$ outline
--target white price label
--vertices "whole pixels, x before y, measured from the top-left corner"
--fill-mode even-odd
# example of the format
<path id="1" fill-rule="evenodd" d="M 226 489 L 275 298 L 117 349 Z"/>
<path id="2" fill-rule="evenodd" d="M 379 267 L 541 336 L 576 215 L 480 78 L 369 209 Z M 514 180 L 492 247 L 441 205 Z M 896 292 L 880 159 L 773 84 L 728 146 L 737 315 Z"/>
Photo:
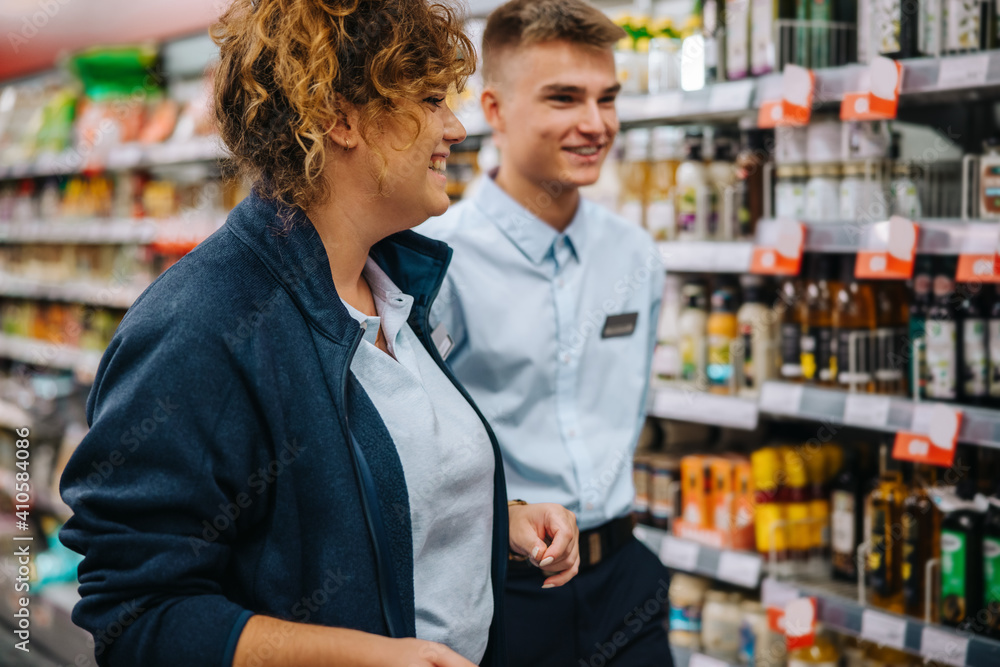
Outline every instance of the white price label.
<path id="1" fill-rule="evenodd" d="M 898 649 L 904 649 L 907 624 L 906 620 L 871 610 L 865 610 L 862 615 L 861 632 L 862 639 L 889 646 Z"/>
<path id="2" fill-rule="evenodd" d="M 755 83 L 751 80 L 737 82 L 716 84 L 711 87 L 708 108 L 709 112 L 714 113 L 745 110 L 749 108 L 751 98 Z"/>
<path id="3" fill-rule="evenodd" d="M 688 663 L 689 667 L 729 667 L 728 663 L 716 658 L 705 655 L 701 653 L 693 653 Z"/>
<path id="4" fill-rule="evenodd" d="M 770 381 L 763 385 L 759 400 L 760 410 L 778 414 L 797 414 L 800 409 L 804 390 L 804 386 L 800 384 L 783 383 Z"/>
<path id="5" fill-rule="evenodd" d="M 761 559 L 758 555 L 726 551 L 721 554 L 718 567 L 717 578 L 721 580 L 748 588 L 755 588 L 758 582 L 761 566 Z"/>
<path id="6" fill-rule="evenodd" d="M 969 56 L 945 58 L 940 61 L 938 81 L 938 88 L 958 88 L 979 86 L 985 84 L 990 60 L 989 53 Z"/>
<path id="7" fill-rule="evenodd" d="M 948 664 L 957 667 L 964 667 L 967 659 L 969 640 L 956 634 L 928 626 L 922 629 L 921 646 L 920 654 L 928 660 Z"/>
<path id="8" fill-rule="evenodd" d="M 666 535 L 662 541 L 659 555 L 662 563 L 670 568 L 687 572 L 696 572 L 700 547 L 697 543 Z"/>
<path id="9" fill-rule="evenodd" d="M 789 584 L 780 581 L 772 577 L 767 577 L 761 583 L 761 603 L 766 608 L 773 608 L 784 609 L 788 603 L 800 597 L 799 591 L 794 587 Z"/>
<path id="10" fill-rule="evenodd" d="M 749 243 L 721 243 L 717 242 L 712 244 L 716 247 L 712 259 L 715 269 L 728 272 L 734 271 L 744 273 L 749 271 L 753 252 L 753 245 Z"/>
<path id="11" fill-rule="evenodd" d="M 844 417 L 844 423 L 856 426 L 885 427 L 887 424 L 891 402 L 889 397 L 866 394 L 848 394 L 846 401 Z"/>

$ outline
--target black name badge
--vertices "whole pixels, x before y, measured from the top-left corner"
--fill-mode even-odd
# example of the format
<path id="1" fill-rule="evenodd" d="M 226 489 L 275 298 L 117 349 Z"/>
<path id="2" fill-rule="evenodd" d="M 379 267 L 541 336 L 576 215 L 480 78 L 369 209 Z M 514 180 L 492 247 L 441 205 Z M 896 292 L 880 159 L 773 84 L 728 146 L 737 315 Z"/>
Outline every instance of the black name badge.
<path id="1" fill-rule="evenodd" d="M 635 330 L 638 316 L 637 312 L 614 315 L 608 315 L 602 331 L 602 338 L 622 337 L 631 335 Z"/>

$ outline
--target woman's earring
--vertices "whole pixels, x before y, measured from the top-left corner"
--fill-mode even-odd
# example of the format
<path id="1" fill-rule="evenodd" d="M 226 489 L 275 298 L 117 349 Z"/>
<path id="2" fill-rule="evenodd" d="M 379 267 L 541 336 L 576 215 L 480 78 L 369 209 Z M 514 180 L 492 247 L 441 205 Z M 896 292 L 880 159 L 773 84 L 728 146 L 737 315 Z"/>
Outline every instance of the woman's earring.
<path id="1" fill-rule="evenodd" d="M 350 143 L 348 138 L 345 143 L 344 150 L 345 152 L 349 150 L 350 148 Z"/>

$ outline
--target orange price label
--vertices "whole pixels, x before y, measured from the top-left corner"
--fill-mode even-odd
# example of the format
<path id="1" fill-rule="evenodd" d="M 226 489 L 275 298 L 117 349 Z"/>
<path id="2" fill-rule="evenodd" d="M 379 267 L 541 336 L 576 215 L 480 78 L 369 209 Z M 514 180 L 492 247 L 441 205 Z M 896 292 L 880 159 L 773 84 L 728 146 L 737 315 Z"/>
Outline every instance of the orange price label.
<path id="1" fill-rule="evenodd" d="M 942 404 L 933 403 L 924 405 L 916 404 L 910 431 L 903 431 L 896 434 L 892 456 L 896 459 L 947 467 L 953 463 L 962 420 L 962 411 Z"/>
<path id="2" fill-rule="evenodd" d="M 816 599 L 812 597 L 804 597 L 789 602 L 786 606 L 784 612 L 784 627 L 788 651 L 812 646 L 815 642 L 816 622 L 817 611 L 816 606 Z"/>
<path id="3" fill-rule="evenodd" d="M 815 85 L 815 76 L 812 71 L 795 65 L 786 65 L 782 75 L 782 99 L 762 102 L 758 115 L 758 127 L 763 128 L 773 128 L 777 126 L 803 126 L 808 124 L 810 119 Z"/>
<path id="4" fill-rule="evenodd" d="M 864 91 L 847 93 L 842 101 L 840 114 L 841 120 L 879 120 L 896 118 L 903 74 L 903 67 L 901 63 L 878 55 L 873 61 L 865 73 L 868 81 Z"/>
<path id="5" fill-rule="evenodd" d="M 771 233 L 767 238 L 760 239 L 754 248 L 751 260 L 751 273 L 774 275 L 798 275 L 800 271 L 805 237 L 805 227 L 802 223 L 788 220 L 778 220 Z"/>
<path id="6" fill-rule="evenodd" d="M 912 279 L 919 229 L 916 224 L 900 216 L 892 216 L 889 221 L 879 222 L 872 226 L 866 242 L 867 248 L 859 251 L 855 269 L 855 277 L 862 279 Z"/>
<path id="7" fill-rule="evenodd" d="M 994 254 L 959 254 L 956 276 L 956 282 L 979 282 L 1000 283 L 1000 255 Z"/>

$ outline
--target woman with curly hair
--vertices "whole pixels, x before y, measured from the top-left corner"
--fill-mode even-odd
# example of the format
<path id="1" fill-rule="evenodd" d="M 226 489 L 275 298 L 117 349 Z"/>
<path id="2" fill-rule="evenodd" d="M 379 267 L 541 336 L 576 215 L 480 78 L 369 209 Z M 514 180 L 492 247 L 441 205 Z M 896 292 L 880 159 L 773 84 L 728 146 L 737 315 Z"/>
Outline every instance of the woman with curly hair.
<path id="1" fill-rule="evenodd" d="M 450 248 L 408 230 L 448 207 L 443 172 L 450 148 L 466 135 L 443 98 L 474 70 L 473 49 L 450 8 L 420 0 L 236 0 L 212 31 L 222 55 L 216 78 L 216 105 L 221 134 L 243 171 L 257 178 L 251 195 L 231 212 L 224 226 L 156 280 L 129 310 L 103 357 L 86 409 L 91 429 L 65 469 L 60 492 L 74 512 L 59 537 L 85 557 L 79 568 L 80 594 L 72 619 L 94 635 L 97 663 L 104 666 L 460 666 L 504 664 L 501 600 L 508 557 L 526 558 L 549 574 L 543 586 L 561 586 L 576 574 L 579 559 L 575 518 L 559 505 L 507 503 L 498 443 L 482 415 L 444 365 L 448 334 L 428 329 L 428 313 L 450 260 Z"/>

